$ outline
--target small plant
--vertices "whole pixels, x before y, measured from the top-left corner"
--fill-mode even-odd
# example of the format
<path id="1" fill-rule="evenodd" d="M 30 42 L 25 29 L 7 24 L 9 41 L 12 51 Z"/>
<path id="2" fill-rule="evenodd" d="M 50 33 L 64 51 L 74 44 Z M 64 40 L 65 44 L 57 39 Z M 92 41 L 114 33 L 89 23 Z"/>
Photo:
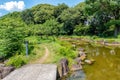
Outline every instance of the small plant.
<path id="1" fill-rule="evenodd" d="M 119 39 L 120 39 L 120 34 L 116 37 Z"/>
<path id="2" fill-rule="evenodd" d="M 97 39 L 99 37 L 97 36 L 93 36 L 92 39 Z"/>
<path id="3" fill-rule="evenodd" d="M 27 58 L 25 56 L 21 55 L 18 55 L 11 57 L 6 64 L 6 65 L 10 66 L 14 66 L 14 67 L 18 68 L 27 63 Z"/>
<path id="4" fill-rule="evenodd" d="M 60 55 L 65 56 L 69 58 L 75 58 L 75 54 L 74 51 L 67 47 L 61 47 L 59 53 L 60 51 Z"/>

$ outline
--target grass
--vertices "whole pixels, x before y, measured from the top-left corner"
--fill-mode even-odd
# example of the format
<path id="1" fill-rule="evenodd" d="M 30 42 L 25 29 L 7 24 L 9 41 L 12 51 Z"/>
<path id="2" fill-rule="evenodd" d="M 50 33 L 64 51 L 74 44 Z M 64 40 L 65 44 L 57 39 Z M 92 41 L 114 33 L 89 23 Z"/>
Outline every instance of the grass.
<path id="1" fill-rule="evenodd" d="M 95 40 L 100 40 L 113 41 L 120 42 L 120 36 L 119 34 L 117 38 L 113 37 L 104 37 L 92 36 L 78 36 L 74 35 L 72 36 L 61 36 L 59 37 L 68 38 L 80 38 L 87 39 L 92 40 L 90 39 Z"/>
<path id="2" fill-rule="evenodd" d="M 75 51 L 74 50 L 71 50 L 71 48 L 70 47 L 67 47 L 67 45 L 65 46 L 65 44 L 69 44 L 64 42 L 64 43 L 62 42 L 62 44 L 59 43 L 59 42 L 51 42 L 51 43 L 44 44 L 49 49 L 50 54 L 46 60 L 45 63 L 54 63 L 54 64 L 59 64 L 60 59 L 62 59 L 62 58 L 67 58 L 69 60 L 70 66 L 72 64 L 73 61 L 72 60 L 73 60 L 73 58 L 75 57 Z M 63 44 L 64 44 L 64 45 Z M 69 45 L 70 45 L 70 44 Z"/>
<path id="3" fill-rule="evenodd" d="M 24 49 L 21 54 L 17 55 L 18 56 L 23 56 L 23 57 L 28 59 L 26 60 L 28 61 L 23 64 L 29 64 L 37 62 L 44 54 L 45 52 L 45 48 L 43 47 L 47 47 L 49 51 L 49 53 L 50 53 L 48 57 L 44 62 L 44 63 L 48 63 L 59 64 L 60 59 L 65 58 L 67 58 L 69 61 L 70 65 L 71 65 L 73 61 L 73 57 L 74 59 L 76 55 L 75 53 L 76 53 L 71 44 L 65 41 L 64 42 L 59 40 L 54 37 L 46 37 L 42 38 L 38 36 L 31 36 L 24 39 L 26 40 L 30 43 L 28 44 L 29 48 L 29 55 L 30 56 L 26 57 L 25 53 L 25 49 Z M 9 63 L 8 61 L 9 65 L 13 65 L 18 68 L 19 67 L 23 65 L 22 62 L 18 62 L 22 60 L 24 62 L 24 59 L 20 58 L 18 58 L 15 56 L 13 56 L 12 59 L 10 57 L 9 61 L 10 59 Z M 17 63 L 19 63 L 14 65 L 14 59 L 16 59 L 17 58 L 16 64 Z M 23 47 L 25 48 L 25 46 Z"/>
<path id="4" fill-rule="evenodd" d="M 44 55 L 45 51 L 44 46 L 47 47 L 50 53 L 50 54 L 47 59 L 46 59 L 44 63 L 50 63 L 57 64 L 59 68 L 59 62 L 61 58 L 67 58 L 69 61 L 69 66 L 70 66 L 74 63 L 74 59 L 77 55 L 76 49 L 74 49 L 70 43 L 65 41 L 61 41 L 56 39 L 52 37 L 47 37 L 49 38 L 44 37 L 42 40 L 39 36 L 31 36 L 33 37 L 29 37 L 25 38 L 29 41 L 29 45 L 31 45 L 32 46 L 31 51 L 28 58 L 28 62 L 27 63 L 23 61 L 25 56 L 23 58 L 19 57 L 16 58 L 16 57 L 12 59 L 12 60 L 14 64 L 15 65 L 22 66 L 23 64 L 32 63 L 33 63 L 38 60 Z M 103 79 L 107 80 L 108 78 L 109 77 L 110 77 L 109 79 L 114 80 L 118 80 L 116 79 L 120 77 L 118 76 L 119 77 L 115 76 L 120 74 L 119 73 L 117 70 L 119 70 L 115 67 L 117 66 L 119 61 L 119 56 L 117 55 L 112 56 L 114 55 L 108 56 L 107 54 L 110 54 L 107 52 L 108 50 L 109 49 L 103 46 L 102 48 L 98 46 L 102 46 L 101 45 L 93 44 L 91 45 L 90 43 L 89 48 L 86 48 L 86 46 L 83 47 L 87 50 L 86 51 L 88 50 L 89 53 L 89 51 L 92 53 L 90 53 L 86 55 L 90 58 L 94 58 L 96 60 L 95 65 L 94 63 L 91 67 L 91 65 L 86 65 L 83 67 L 85 72 L 87 76 L 87 80 L 94 80 L 99 79 L 97 80 Z M 96 37 L 84 36 L 67 36 L 65 37 L 64 35 L 63 39 L 64 37 L 67 38 L 83 38 L 89 40 L 89 39 L 98 40 L 103 40 L 101 39 L 109 40 L 113 40 L 118 41 L 119 38 L 101 38 L 94 36 Z M 96 50 L 97 50 L 96 47 L 100 49 L 101 53 L 105 52 L 108 58 L 104 58 L 104 56 L 101 56 L 102 54 L 99 56 L 91 57 L 91 54 L 95 52 L 93 51 Z M 22 62 L 22 65 L 17 64 L 15 64 L 19 62 L 21 64 Z M 104 67 L 107 70 L 105 71 L 104 72 Z M 81 42 L 78 40 L 81 44 L 83 42 Z M 19 59 L 17 60 L 13 61 L 15 60 L 13 59 Z M 93 50 L 92 48 L 91 46 L 93 46 Z M 113 76 L 110 75 L 113 74 Z M 87 43 L 86 45 L 88 45 Z M 104 52 L 103 50 L 104 48 Z M 91 52 L 92 50 L 93 52 Z M 103 70 L 102 68 L 103 66 Z M 118 73 L 116 73 L 117 71 Z M 112 66 L 114 67 L 111 67 Z M 95 74 L 97 75 L 94 75 Z M 106 75 L 103 75 L 104 74 Z M 102 78 L 99 78 L 100 77 Z"/>
<path id="5" fill-rule="evenodd" d="M 10 58 L 9 59 L 7 63 L 5 64 L 7 65 L 11 65 L 17 68 L 18 68 L 26 64 L 30 64 L 35 62 L 37 59 L 41 58 L 44 54 L 45 49 L 44 48 L 42 44 L 38 44 L 34 45 L 31 45 L 34 47 L 31 52 L 30 52 L 28 56 L 25 55 L 25 53 L 18 54 Z"/>
<path id="6" fill-rule="evenodd" d="M 15 67 L 18 68 L 26 64 L 28 60 L 24 55 L 16 55 L 12 57 L 7 61 L 6 65 L 9 66 L 10 65 Z"/>
<path id="7" fill-rule="evenodd" d="M 76 51 L 73 49 L 71 44 L 65 41 L 61 41 L 57 39 L 56 39 L 53 37 L 47 37 L 46 39 L 45 35 L 41 40 L 41 37 L 37 36 L 34 36 L 26 38 L 31 44 L 34 44 L 34 49 L 32 51 L 31 57 L 32 56 L 34 55 L 31 60 L 33 61 L 38 59 L 42 56 L 44 55 L 44 47 L 45 45 L 48 49 L 50 53 L 50 54 L 46 60 L 45 63 L 59 63 L 60 59 L 65 57 L 68 58 L 69 62 L 70 60 L 70 64 L 72 64 L 73 60 L 74 59 L 76 55 Z M 97 40 L 101 40 L 104 38 L 101 38 L 94 36 L 93 37 L 89 36 L 63 36 L 61 37 L 70 38 L 84 38 L 88 40 L 91 39 Z M 113 39 L 106 38 L 106 40 L 111 40 Z M 115 40 L 117 40 L 116 38 Z M 93 45 L 95 45 L 94 43 Z"/>
<path id="8" fill-rule="evenodd" d="M 42 38 L 39 36 L 31 36 L 24 39 L 27 40 L 29 43 L 29 55 L 27 59 L 29 61 L 26 63 L 33 63 L 38 60 L 44 55 L 45 51 L 44 47 L 47 47 L 49 51 L 50 55 L 48 57 L 45 61 L 44 63 L 51 63 L 58 64 L 61 58 L 67 58 L 69 60 L 70 64 L 70 65 L 74 62 L 73 60 L 76 56 L 77 54 L 75 53 L 77 53 L 70 43 L 69 43 L 65 41 L 61 41 L 54 37 L 50 36 L 49 37 L 43 36 Z M 100 38 L 96 36 L 90 37 L 92 36 L 62 36 L 60 37 L 67 38 L 82 38 L 88 40 L 92 40 L 90 39 L 96 40 L 100 40 L 104 39 L 108 41 L 112 40 L 111 41 L 111 42 L 114 41 L 120 41 L 119 38 Z M 25 48 L 21 55 L 25 56 Z M 14 56 L 11 58 L 15 57 L 17 56 Z M 94 45 L 96 44 L 91 44 Z M 11 62 L 10 64 L 12 64 Z"/>
<path id="9" fill-rule="evenodd" d="M 34 48 L 29 56 L 29 61 L 30 65 L 31 63 L 35 63 L 35 61 L 36 61 L 43 56 L 45 52 L 44 45 L 42 44 L 38 44 L 34 45 Z"/>

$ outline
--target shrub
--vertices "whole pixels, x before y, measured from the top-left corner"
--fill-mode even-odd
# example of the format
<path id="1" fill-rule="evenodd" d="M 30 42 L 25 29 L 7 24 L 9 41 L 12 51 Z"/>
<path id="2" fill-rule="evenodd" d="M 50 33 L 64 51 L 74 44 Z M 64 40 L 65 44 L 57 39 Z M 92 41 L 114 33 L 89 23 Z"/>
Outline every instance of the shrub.
<path id="1" fill-rule="evenodd" d="M 65 47 L 61 47 L 59 53 L 60 51 L 60 55 L 70 58 L 75 58 L 75 53 L 71 48 Z"/>
<path id="2" fill-rule="evenodd" d="M 10 66 L 14 66 L 14 67 L 18 68 L 27 63 L 27 58 L 25 56 L 21 55 L 18 55 L 11 57 L 6 64 L 6 65 Z"/>
<path id="3" fill-rule="evenodd" d="M 72 32 L 76 35 L 80 35 L 78 36 L 83 35 L 87 35 L 89 31 L 90 26 L 89 28 L 89 26 L 84 26 L 86 25 L 78 24 L 80 25 L 76 25 L 74 31 Z"/>
<path id="4" fill-rule="evenodd" d="M 92 38 L 93 39 L 97 39 L 99 37 L 94 35 Z"/>
<path id="5" fill-rule="evenodd" d="M 120 33 L 117 37 L 120 39 Z"/>
<path id="6" fill-rule="evenodd" d="M 14 53 L 20 53 L 21 52 L 21 48 L 24 47 L 22 45 L 24 37 L 23 32 L 19 30 L 17 30 L 13 27 L 9 26 L 4 28 L 6 29 L 5 30 L 3 29 L 0 30 L 0 52 L 4 54 L 5 54 L 5 58 L 8 58 L 14 55 L 16 54 Z"/>

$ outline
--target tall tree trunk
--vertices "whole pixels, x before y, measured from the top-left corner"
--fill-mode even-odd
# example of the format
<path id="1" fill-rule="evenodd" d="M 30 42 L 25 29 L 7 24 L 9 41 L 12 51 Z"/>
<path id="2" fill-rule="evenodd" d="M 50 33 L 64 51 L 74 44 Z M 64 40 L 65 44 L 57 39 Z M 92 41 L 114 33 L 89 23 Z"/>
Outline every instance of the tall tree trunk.
<path id="1" fill-rule="evenodd" d="M 114 32 L 114 36 L 117 37 L 118 33 L 119 35 L 120 29 L 119 25 L 116 25 L 115 28 Z"/>
<path id="2" fill-rule="evenodd" d="M 117 27 L 115 27 L 114 33 L 114 37 L 117 37 Z"/>

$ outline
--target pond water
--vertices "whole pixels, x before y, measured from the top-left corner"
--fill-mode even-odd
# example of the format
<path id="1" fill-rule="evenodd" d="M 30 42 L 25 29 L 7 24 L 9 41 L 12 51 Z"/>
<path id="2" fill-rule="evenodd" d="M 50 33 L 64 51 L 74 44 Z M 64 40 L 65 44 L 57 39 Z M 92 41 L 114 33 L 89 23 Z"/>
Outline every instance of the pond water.
<path id="1" fill-rule="evenodd" d="M 99 45 L 91 45 L 90 43 L 83 41 L 78 40 L 80 41 L 73 40 L 75 41 L 69 41 L 72 43 L 76 45 L 78 49 L 79 48 L 84 48 L 87 53 L 87 58 L 90 59 L 94 59 L 95 61 L 95 63 L 91 65 L 89 65 L 85 64 L 83 67 L 83 69 L 86 75 L 86 80 L 120 80 L 120 50 L 119 46 L 117 47 L 112 46 L 112 47 L 101 45 L 97 46 Z"/>
<path id="2" fill-rule="evenodd" d="M 66 80 L 85 80 L 86 76 L 83 70 L 79 70 L 74 72 L 73 72 L 69 78 Z"/>

